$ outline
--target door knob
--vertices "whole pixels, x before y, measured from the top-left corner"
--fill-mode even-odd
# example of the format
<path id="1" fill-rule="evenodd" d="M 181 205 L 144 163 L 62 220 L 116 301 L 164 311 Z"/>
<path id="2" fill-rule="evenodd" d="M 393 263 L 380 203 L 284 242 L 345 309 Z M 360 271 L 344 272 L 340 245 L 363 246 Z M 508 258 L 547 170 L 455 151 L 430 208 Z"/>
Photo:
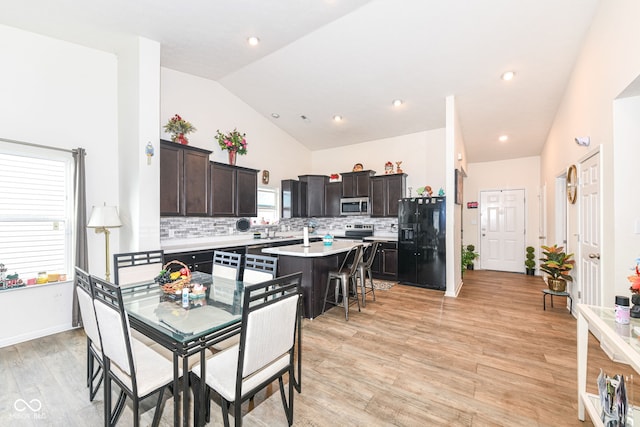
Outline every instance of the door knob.
<path id="1" fill-rule="evenodd" d="M 589 258 L 594 259 L 600 259 L 600 254 L 595 253 L 591 253 L 587 256 L 589 256 Z"/>

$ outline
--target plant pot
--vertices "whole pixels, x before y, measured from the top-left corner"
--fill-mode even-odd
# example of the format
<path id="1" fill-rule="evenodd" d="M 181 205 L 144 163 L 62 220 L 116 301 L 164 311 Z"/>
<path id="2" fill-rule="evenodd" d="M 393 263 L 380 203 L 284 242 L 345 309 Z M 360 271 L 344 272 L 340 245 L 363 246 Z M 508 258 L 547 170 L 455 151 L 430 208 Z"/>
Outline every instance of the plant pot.
<path id="1" fill-rule="evenodd" d="M 526 275 L 533 276 L 535 275 L 535 268 L 531 269 L 530 268 L 526 268 Z"/>
<path id="2" fill-rule="evenodd" d="M 235 151 L 230 151 L 228 152 L 229 160 L 229 165 L 235 165 L 236 163 L 236 156 L 237 152 Z"/>
<path id="3" fill-rule="evenodd" d="M 183 145 L 188 145 L 188 141 L 187 137 L 183 134 L 181 132 L 176 138 L 176 142 L 177 142 Z"/>
<path id="4" fill-rule="evenodd" d="M 466 270 L 474 270 L 474 264 L 467 264 L 466 268 L 468 269 Z"/>
<path id="5" fill-rule="evenodd" d="M 558 292 L 565 292 L 566 290 L 566 280 L 564 279 L 558 279 L 548 278 L 548 288 L 553 291 Z"/>

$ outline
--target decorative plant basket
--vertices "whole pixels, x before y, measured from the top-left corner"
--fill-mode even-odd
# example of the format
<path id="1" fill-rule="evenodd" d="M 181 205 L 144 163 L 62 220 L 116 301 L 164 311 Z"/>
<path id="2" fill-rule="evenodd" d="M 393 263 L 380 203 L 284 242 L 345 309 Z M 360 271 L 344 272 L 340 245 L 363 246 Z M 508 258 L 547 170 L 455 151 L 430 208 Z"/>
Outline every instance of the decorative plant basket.
<path id="1" fill-rule="evenodd" d="M 184 287 L 190 287 L 191 277 L 191 272 L 185 264 L 177 260 L 173 260 L 165 264 L 162 271 L 159 276 L 157 276 L 155 280 L 161 285 L 164 292 L 168 294 L 176 294 L 177 292 L 181 292 Z M 187 274 L 182 274 L 177 278 L 171 279 L 172 275 L 177 272 L 170 272 L 170 266 L 177 265 L 182 268 L 177 273 L 185 273 Z"/>

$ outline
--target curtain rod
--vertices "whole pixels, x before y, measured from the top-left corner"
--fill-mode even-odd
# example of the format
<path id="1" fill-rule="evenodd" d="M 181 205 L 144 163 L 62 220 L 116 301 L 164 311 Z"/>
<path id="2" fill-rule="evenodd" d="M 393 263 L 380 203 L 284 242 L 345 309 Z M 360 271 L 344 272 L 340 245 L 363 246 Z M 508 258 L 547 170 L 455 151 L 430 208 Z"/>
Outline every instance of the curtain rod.
<path id="1" fill-rule="evenodd" d="M 69 153 L 73 153 L 77 151 L 76 149 L 68 149 L 53 147 L 37 144 L 27 142 L 8 139 L 2 138 L 0 138 L 0 141 L 11 143 L 39 148 L 41 148 L 55 150 Z"/>

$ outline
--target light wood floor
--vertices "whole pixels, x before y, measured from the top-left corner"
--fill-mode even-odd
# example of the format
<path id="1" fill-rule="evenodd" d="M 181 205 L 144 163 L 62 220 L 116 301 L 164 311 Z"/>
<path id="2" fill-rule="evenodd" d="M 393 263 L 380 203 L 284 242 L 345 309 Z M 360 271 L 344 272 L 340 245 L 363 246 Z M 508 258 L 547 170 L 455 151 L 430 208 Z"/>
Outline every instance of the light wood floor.
<path id="1" fill-rule="evenodd" d="M 590 421 L 582 423 L 577 419 L 576 320 L 568 313 L 564 298 L 555 298 L 555 308 L 542 309 L 542 278 L 518 274 L 471 271 L 465 273 L 465 284 L 458 298 L 445 298 L 442 292 L 398 285 L 387 291 L 377 291 L 377 302 L 369 300 L 362 312 L 352 309 L 347 323 L 344 319 L 344 312 L 338 307 L 311 321 L 305 320 L 303 327 L 303 391 L 295 396 L 295 426 L 590 426 Z M 102 424 L 102 391 L 91 404 L 85 385 L 85 339 L 82 331 L 76 330 L 0 349 L 0 426 L 98 426 Z M 254 408 L 243 418 L 246 426 L 286 426 L 286 421 L 276 382 L 267 392 L 256 397 Z M 597 372 L 601 367 L 608 373 L 633 374 L 628 367 L 610 362 L 591 337 L 589 358 L 589 388 L 594 391 Z M 16 399 L 38 399 L 43 407 L 37 412 L 15 409 Z M 162 425 L 172 425 L 173 401 L 168 400 L 163 413 Z M 211 425 L 221 425 L 220 408 L 213 402 Z M 131 412 L 127 407 L 118 425 L 132 425 Z M 142 425 L 151 423 L 151 410 L 142 417 Z"/>

